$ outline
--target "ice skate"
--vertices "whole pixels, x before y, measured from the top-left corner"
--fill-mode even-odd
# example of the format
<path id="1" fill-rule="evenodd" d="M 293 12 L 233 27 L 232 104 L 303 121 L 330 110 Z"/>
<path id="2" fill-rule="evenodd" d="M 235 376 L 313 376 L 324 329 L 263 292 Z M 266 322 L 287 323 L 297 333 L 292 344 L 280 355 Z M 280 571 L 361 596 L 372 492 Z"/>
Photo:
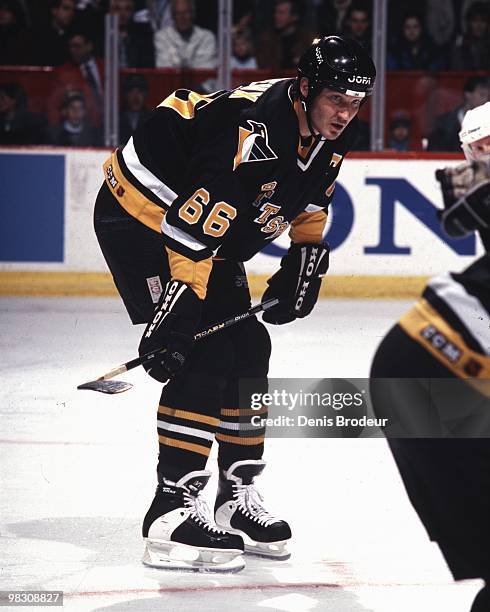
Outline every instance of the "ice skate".
<path id="1" fill-rule="evenodd" d="M 215 527 L 211 522 L 209 508 L 201 496 L 201 491 L 209 480 L 210 471 L 194 471 L 186 475 L 175 483 L 164 480 L 159 483 L 155 497 L 146 515 L 143 525 L 143 536 L 146 541 L 146 546 L 142 561 L 146 565 L 159 568 L 217 572 L 237 572 L 245 566 L 242 555 L 244 548 L 243 540 L 239 535 L 228 533 Z"/>
<path id="2" fill-rule="evenodd" d="M 242 535 L 245 545 L 245 552 L 269 558 L 281 560 L 289 558 L 290 554 L 287 548 L 287 542 L 291 537 L 291 531 L 289 526 L 286 522 L 271 515 L 262 505 L 262 497 L 253 484 L 254 477 L 260 474 L 265 466 L 265 462 L 260 460 L 244 460 L 233 463 L 226 472 L 221 472 L 218 493 L 215 505 L 215 519 L 218 526 L 232 533 Z"/>

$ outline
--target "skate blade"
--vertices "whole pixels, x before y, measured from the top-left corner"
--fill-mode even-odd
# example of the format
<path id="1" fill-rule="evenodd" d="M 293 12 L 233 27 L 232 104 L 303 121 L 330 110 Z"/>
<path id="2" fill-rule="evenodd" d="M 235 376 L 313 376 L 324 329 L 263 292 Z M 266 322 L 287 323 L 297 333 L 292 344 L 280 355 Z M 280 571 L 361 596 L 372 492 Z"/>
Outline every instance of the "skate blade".
<path id="1" fill-rule="evenodd" d="M 245 554 L 265 558 L 276 560 L 286 560 L 290 558 L 291 554 L 287 549 L 287 544 L 288 540 L 268 543 L 257 542 L 253 542 L 249 540 L 249 542 L 245 541 Z"/>
<path id="2" fill-rule="evenodd" d="M 142 561 L 144 565 L 160 569 L 193 571 L 194 572 L 206 572 L 229 573 L 237 572 L 243 569 L 245 565 L 241 550 L 231 549 L 227 550 L 201 549 L 187 545 L 170 542 L 147 541 Z"/>

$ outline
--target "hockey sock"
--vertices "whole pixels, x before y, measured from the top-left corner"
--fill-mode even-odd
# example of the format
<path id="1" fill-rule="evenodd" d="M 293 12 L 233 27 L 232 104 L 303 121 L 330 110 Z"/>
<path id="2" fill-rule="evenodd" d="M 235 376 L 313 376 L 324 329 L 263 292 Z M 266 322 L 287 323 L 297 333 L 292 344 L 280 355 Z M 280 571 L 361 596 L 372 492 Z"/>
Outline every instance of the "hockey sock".
<path id="1" fill-rule="evenodd" d="M 221 391 L 224 384 L 221 377 L 188 375 L 184 378 L 179 376 L 171 380 L 163 390 L 158 410 L 157 425 L 159 444 L 159 458 L 157 472 L 174 483 L 190 471 L 204 470 L 219 423 L 219 408 L 221 401 Z"/>
<path id="2" fill-rule="evenodd" d="M 259 410 L 253 410 L 249 408 L 222 408 L 216 439 L 219 443 L 218 462 L 220 469 L 226 470 L 237 461 L 248 459 L 261 459 L 264 449 L 265 427 L 252 425 L 251 417 L 267 418 L 267 409 L 263 407 Z"/>
<path id="3" fill-rule="evenodd" d="M 249 459 L 261 459 L 264 451 L 265 427 L 260 420 L 267 418 L 267 407 L 263 405 L 257 410 L 251 407 L 248 389 L 241 398 L 240 389 L 247 389 L 249 378 L 253 381 L 253 390 L 262 393 L 267 391 L 268 385 L 266 376 L 261 375 L 254 371 L 249 371 L 242 370 L 243 379 L 235 378 L 229 380 L 223 398 L 223 405 L 220 412 L 220 420 L 215 439 L 219 442 L 218 457 L 218 464 L 221 470 L 227 470 L 234 462 Z M 245 387 L 241 387 L 240 380 L 245 383 Z"/>

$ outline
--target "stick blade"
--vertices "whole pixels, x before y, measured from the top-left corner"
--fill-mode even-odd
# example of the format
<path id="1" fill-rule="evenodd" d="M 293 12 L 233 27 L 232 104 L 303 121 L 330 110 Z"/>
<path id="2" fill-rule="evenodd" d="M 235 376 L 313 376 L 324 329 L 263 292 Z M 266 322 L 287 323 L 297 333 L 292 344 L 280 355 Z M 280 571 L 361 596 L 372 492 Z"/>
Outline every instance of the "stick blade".
<path id="1" fill-rule="evenodd" d="M 116 380 L 94 380 L 78 385 L 76 389 L 86 389 L 90 390 L 97 391 L 108 394 L 114 394 L 124 392 L 132 388 L 132 384 L 124 381 Z"/>

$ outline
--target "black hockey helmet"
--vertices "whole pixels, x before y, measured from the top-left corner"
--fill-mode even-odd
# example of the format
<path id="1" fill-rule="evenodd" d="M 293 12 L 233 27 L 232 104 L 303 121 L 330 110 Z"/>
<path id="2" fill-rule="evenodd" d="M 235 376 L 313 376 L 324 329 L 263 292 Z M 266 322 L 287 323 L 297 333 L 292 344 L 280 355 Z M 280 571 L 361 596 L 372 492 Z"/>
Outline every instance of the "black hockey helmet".
<path id="1" fill-rule="evenodd" d="M 376 71 L 373 61 L 367 52 L 360 44 L 353 40 L 338 36 L 327 36 L 327 37 L 315 39 L 312 44 L 302 56 L 298 64 L 298 80 L 303 77 L 308 79 L 308 95 L 305 100 L 301 95 L 298 82 L 299 95 L 303 102 L 309 103 L 326 87 L 345 94 L 361 98 L 368 96 L 373 92 L 376 75 Z"/>

